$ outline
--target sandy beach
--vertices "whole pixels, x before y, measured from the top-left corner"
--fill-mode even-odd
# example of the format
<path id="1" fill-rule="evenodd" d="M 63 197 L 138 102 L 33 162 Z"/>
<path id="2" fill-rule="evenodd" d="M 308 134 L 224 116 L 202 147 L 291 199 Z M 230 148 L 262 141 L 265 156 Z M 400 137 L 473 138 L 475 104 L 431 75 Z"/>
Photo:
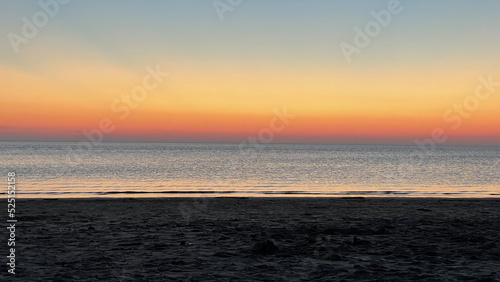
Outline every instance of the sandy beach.
<path id="1" fill-rule="evenodd" d="M 138 199 L 20 199 L 17 204 L 16 271 L 15 277 L 3 271 L 0 280 L 7 278 L 14 281 L 290 281 L 402 281 L 412 280 L 435 281 L 500 281 L 500 199 L 346 198 L 174 198 Z"/>

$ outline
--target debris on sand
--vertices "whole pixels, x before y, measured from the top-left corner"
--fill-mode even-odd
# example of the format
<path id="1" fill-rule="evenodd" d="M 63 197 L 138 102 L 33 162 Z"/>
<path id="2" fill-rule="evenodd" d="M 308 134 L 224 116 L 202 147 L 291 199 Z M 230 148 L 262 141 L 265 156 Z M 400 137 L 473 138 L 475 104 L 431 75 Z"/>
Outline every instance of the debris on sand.
<path id="1" fill-rule="evenodd" d="M 254 253 L 267 255 L 268 254 L 273 254 L 277 252 L 278 250 L 277 246 L 270 240 L 265 241 L 267 242 L 261 242 L 257 243 L 254 245 L 252 250 Z"/>
<path id="2" fill-rule="evenodd" d="M 354 236 L 352 244 L 355 245 L 370 245 L 371 243 L 370 241 L 357 238 L 357 236 Z"/>

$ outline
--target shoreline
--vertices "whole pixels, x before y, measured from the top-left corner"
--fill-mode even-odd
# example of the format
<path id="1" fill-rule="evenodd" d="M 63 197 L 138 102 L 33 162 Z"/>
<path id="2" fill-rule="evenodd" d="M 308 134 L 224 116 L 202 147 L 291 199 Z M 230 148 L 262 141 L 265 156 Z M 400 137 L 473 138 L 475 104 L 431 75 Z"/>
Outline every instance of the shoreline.
<path id="1" fill-rule="evenodd" d="M 396 281 L 416 279 L 431 281 L 453 280 L 500 281 L 500 199 L 486 198 L 335 197 L 273 197 L 133 198 L 98 198 L 18 199 L 16 209 L 18 218 L 17 270 L 14 281 L 42 281 L 57 279 L 79 281 L 128 281 L 139 280 L 162 281 L 235 281 L 239 280 L 278 281 L 330 281 L 334 280 L 359 281 Z M 11 278 L 4 271 L 1 276 Z"/>
<path id="2" fill-rule="evenodd" d="M 458 201 L 465 200 L 496 200 L 500 201 L 500 196 L 484 197 L 452 197 L 436 196 L 432 197 L 422 196 L 419 197 L 415 196 L 390 196 L 392 197 L 384 196 L 316 196 L 284 196 L 280 195 L 274 196 L 265 195 L 263 196 L 202 196 L 204 197 L 196 196 L 177 196 L 155 197 L 117 197 L 113 196 L 79 197 L 57 197 L 35 198 L 16 197 L 16 201 L 20 202 L 31 201 L 44 201 L 42 200 L 51 201 L 60 200 L 64 201 L 66 200 L 77 201 L 112 200 L 162 200 L 166 199 L 177 200 L 188 200 L 207 199 L 211 200 L 216 199 L 281 199 L 285 200 L 290 199 L 334 199 L 338 200 L 361 199 L 375 199 L 382 200 L 387 199 L 416 200 L 454 200 Z"/>
<path id="3" fill-rule="evenodd" d="M 249 194 L 227 193 L 219 193 L 214 192 L 196 193 L 186 192 L 174 193 L 166 192 L 162 193 L 148 192 L 131 193 L 129 192 L 118 192 L 116 193 L 88 194 L 84 193 L 79 194 L 71 193 L 66 193 L 38 194 L 34 197 L 29 197 L 35 194 L 27 194 L 17 193 L 16 198 L 22 200 L 53 199 L 73 199 L 77 200 L 94 199 L 187 199 L 206 198 L 210 199 L 225 198 L 257 198 L 264 199 L 268 198 L 277 199 L 281 198 L 285 199 L 302 198 L 306 199 L 309 198 L 340 199 L 347 198 L 386 199 L 384 198 L 393 199 L 461 199 L 500 199 L 500 194 L 490 194 L 482 196 L 470 196 L 458 195 L 458 193 L 450 193 L 450 195 L 424 195 L 401 193 L 383 193 L 377 194 L 373 193 L 367 194 L 336 194 L 292 193 L 253 193 Z M 0 193 L 6 197 L 7 193 Z"/>

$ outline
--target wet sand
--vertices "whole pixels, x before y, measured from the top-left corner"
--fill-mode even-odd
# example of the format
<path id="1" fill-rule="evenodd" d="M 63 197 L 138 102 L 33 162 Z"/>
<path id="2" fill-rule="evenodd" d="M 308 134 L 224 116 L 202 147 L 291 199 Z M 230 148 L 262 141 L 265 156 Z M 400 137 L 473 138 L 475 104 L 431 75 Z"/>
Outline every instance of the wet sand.
<path id="1" fill-rule="evenodd" d="M 488 199 L 309 198 L 165 198 L 161 199 L 99 199 L 17 200 L 16 279 L 7 273 L 5 263 L 0 279 L 10 278 L 14 281 L 289 281 L 400 281 L 414 280 L 435 281 L 500 281 L 500 199 Z M 5 244 L 2 252 L 8 253 Z"/>

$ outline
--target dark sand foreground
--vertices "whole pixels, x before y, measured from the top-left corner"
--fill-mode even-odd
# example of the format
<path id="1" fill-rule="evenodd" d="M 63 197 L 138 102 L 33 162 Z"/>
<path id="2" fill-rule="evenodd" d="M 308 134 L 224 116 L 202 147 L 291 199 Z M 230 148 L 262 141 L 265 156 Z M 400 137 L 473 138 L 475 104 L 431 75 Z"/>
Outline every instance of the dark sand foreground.
<path id="1" fill-rule="evenodd" d="M 500 200 L 368 198 L 364 199 L 316 198 L 234 198 L 181 199 L 164 198 L 160 199 L 91 199 L 19 200 L 16 210 L 19 222 L 17 226 L 17 262 L 15 279 L 6 273 L 5 262 L 0 280 L 25 281 L 306 281 L 403 281 L 412 280 L 435 281 L 500 281 Z"/>

